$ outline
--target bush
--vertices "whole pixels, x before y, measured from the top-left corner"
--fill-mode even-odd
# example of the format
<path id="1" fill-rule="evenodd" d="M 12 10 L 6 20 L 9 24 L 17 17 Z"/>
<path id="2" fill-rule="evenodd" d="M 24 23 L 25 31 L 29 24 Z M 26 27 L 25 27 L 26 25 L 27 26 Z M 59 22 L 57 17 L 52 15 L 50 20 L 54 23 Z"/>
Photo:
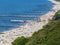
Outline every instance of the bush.
<path id="1" fill-rule="evenodd" d="M 25 43 L 29 40 L 27 38 L 23 37 L 19 37 L 15 39 L 12 43 L 12 45 L 25 45 Z"/>

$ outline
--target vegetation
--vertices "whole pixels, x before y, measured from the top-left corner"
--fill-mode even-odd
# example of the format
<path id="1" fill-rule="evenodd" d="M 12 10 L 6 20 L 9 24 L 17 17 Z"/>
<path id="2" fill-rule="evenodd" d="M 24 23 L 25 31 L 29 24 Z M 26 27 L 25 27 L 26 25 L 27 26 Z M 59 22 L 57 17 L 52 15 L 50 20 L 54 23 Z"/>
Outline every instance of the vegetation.
<path id="1" fill-rule="evenodd" d="M 23 37 L 19 37 L 15 39 L 13 43 L 12 41 L 12 45 L 24 45 L 28 40 L 28 38 Z"/>
<path id="2" fill-rule="evenodd" d="M 46 26 L 45 25 L 43 29 L 39 30 L 39 31 L 34 33 L 32 36 L 33 37 L 28 38 L 28 39 L 24 37 L 21 37 L 20 39 L 20 37 L 15 40 L 14 41 L 12 44 L 13 45 L 60 45 L 60 18 L 59 18 L 56 20 L 54 19 L 60 16 L 60 11 L 59 11 L 57 12 L 56 13 L 52 21 L 50 21 Z"/>
<path id="3" fill-rule="evenodd" d="M 56 12 L 55 16 L 53 18 L 54 20 L 58 20 L 59 19 L 60 21 L 60 10 L 57 12 Z"/>
<path id="4" fill-rule="evenodd" d="M 57 12 L 56 12 L 54 17 L 60 17 L 60 10 Z"/>

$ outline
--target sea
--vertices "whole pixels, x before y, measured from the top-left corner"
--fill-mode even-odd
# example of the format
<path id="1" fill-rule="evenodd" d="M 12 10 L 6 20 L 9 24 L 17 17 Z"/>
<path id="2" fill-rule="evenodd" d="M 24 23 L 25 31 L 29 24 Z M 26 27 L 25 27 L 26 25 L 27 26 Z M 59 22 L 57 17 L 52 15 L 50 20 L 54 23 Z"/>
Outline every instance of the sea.
<path id="1" fill-rule="evenodd" d="M 23 23 L 23 21 L 26 21 L 26 20 L 33 20 L 33 21 L 37 21 L 38 19 L 37 17 L 34 17 L 34 16 L 40 16 L 43 15 L 49 12 L 49 11 L 51 11 L 51 9 L 53 7 L 54 4 L 48 0 L 0 0 L 0 32 L 6 31 L 16 27 L 15 28 L 22 25 L 24 25 L 25 23 Z M 33 16 L 33 18 L 29 17 L 29 16 Z M 14 22 L 14 20 L 18 22 Z M 17 20 L 20 20 L 20 21 L 17 21 Z M 22 22 L 20 22 L 21 20 Z M 22 21 L 22 20 L 24 20 Z M 27 17 L 28 16 L 28 17 Z"/>

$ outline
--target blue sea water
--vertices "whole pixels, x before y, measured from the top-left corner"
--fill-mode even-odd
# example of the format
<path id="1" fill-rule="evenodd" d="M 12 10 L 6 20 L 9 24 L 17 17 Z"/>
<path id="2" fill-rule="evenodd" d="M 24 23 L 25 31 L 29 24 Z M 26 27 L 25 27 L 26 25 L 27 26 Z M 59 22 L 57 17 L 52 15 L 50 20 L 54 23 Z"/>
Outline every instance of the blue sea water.
<path id="1" fill-rule="evenodd" d="M 0 0 L 0 32 L 5 31 L 5 30 L 11 29 L 12 27 L 16 27 L 24 24 L 23 23 L 12 23 L 12 22 L 10 22 L 10 20 L 37 20 L 37 18 L 23 18 L 23 17 L 16 17 L 16 16 L 27 16 L 28 15 L 28 16 L 32 16 L 33 15 L 33 16 L 39 16 L 44 14 L 47 13 L 48 11 L 50 11 L 54 4 L 53 3 L 47 0 Z M 9 16 L 15 16 L 15 17 L 9 17 Z M 15 16 L 15 15 L 17 15 Z"/>

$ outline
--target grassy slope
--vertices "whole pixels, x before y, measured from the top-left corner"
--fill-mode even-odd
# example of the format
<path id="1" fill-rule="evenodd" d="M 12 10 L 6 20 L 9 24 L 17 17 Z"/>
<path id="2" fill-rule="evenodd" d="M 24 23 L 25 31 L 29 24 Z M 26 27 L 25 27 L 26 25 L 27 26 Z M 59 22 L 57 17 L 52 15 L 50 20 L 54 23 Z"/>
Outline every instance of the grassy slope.
<path id="1" fill-rule="evenodd" d="M 56 20 L 58 21 L 53 21 L 49 23 L 49 24 L 44 27 L 45 28 L 40 31 L 39 29 L 39 31 L 34 33 L 33 35 L 25 45 L 60 45 L 60 20 Z"/>
<path id="2" fill-rule="evenodd" d="M 45 27 L 37 32 L 36 32 L 32 35 L 33 36 L 29 38 L 26 43 L 23 44 L 25 45 L 60 45 L 60 20 L 54 20 L 50 21 L 46 26 L 43 26 Z M 55 15 L 54 17 L 58 16 L 58 14 L 60 17 L 60 14 L 59 14 L 57 13 L 59 12 L 60 13 L 60 12 L 60 11 L 58 11 Z M 17 42 L 14 41 L 16 44 L 18 41 Z M 23 41 L 21 42 L 23 43 Z M 21 40 L 21 39 L 20 38 L 20 40 Z M 13 45 L 13 44 L 12 43 L 12 45 Z"/>
<path id="3" fill-rule="evenodd" d="M 56 13 L 54 17 L 56 17 L 60 16 L 60 10 L 57 12 Z"/>
<path id="4" fill-rule="evenodd" d="M 28 38 L 26 38 L 22 36 L 22 37 L 15 38 L 17 39 L 13 41 L 15 42 L 12 42 L 12 45 L 25 45 L 25 44 L 28 40 Z"/>

